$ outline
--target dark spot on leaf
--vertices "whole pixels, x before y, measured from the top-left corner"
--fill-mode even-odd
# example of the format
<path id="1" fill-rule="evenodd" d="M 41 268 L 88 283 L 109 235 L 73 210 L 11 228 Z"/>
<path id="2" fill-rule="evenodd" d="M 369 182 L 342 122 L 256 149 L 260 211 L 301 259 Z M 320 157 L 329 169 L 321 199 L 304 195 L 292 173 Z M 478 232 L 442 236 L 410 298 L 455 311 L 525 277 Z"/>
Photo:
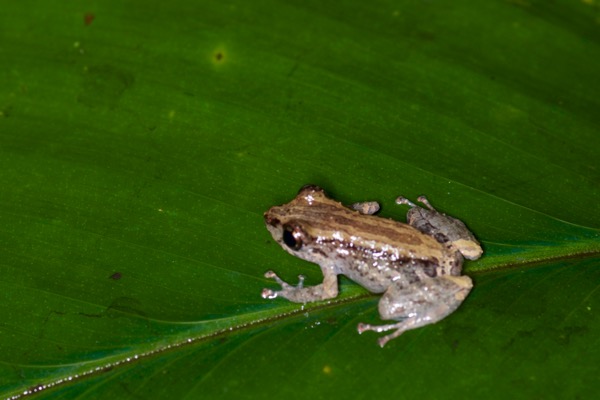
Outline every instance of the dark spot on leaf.
<path id="1" fill-rule="evenodd" d="M 115 280 L 120 280 L 122 278 L 122 274 L 120 272 L 116 272 L 109 277 L 109 278 Z"/>
<path id="2" fill-rule="evenodd" d="M 84 24 L 87 26 L 91 25 L 95 18 L 95 14 L 88 12 L 89 13 L 85 13 L 84 18 Z"/>
<path id="3" fill-rule="evenodd" d="M 219 52 L 218 51 L 215 55 L 215 59 L 216 61 L 220 61 L 222 60 L 224 56 L 223 53 Z"/>

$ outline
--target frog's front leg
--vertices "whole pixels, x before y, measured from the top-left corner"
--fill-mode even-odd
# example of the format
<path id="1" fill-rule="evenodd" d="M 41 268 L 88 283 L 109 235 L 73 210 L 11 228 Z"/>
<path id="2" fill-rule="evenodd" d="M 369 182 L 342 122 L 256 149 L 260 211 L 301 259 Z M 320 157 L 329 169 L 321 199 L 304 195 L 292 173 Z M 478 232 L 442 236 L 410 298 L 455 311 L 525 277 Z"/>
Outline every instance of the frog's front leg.
<path id="1" fill-rule="evenodd" d="M 304 278 L 301 274 L 299 277 L 299 282 L 297 286 L 290 285 L 278 277 L 272 270 L 265 273 L 265 277 L 275 280 L 283 288 L 278 291 L 264 288 L 262 292 L 262 297 L 266 299 L 273 299 L 278 297 L 282 297 L 297 303 L 302 303 L 311 302 L 333 298 L 338 295 L 338 288 L 337 275 L 332 267 L 324 266 L 322 269 L 324 276 L 323 283 L 315 286 L 307 287 L 303 287 Z"/>
<path id="2" fill-rule="evenodd" d="M 408 286 L 394 285 L 390 286 L 379 302 L 379 312 L 383 320 L 397 320 L 401 322 L 378 326 L 359 323 L 358 328 L 359 333 L 369 330 L 377 332 L 381 332 L 396 329 L 396 331 L 379 339 L 379 344 L 382 348 L 388 341 L 399 336 L 405 331 L 440 321 L 458 308 L 468 294 L 472 287 L 472 280 L 467 276 L 451 276 L 447 275 L 431 278 L 421 276 L 421 281 Z"/>

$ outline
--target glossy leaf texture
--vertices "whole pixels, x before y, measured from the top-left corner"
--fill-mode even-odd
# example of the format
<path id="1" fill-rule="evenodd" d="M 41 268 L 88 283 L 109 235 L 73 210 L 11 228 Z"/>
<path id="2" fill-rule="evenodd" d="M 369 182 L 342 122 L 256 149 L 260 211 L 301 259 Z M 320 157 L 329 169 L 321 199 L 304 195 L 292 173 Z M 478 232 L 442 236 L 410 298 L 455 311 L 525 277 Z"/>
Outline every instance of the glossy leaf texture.
<path id="1" fill-rule="evenodd" d="M 365 1 L 323 2 L 308 0 L 126 2 L 110 1 L 56 3 L 28 0 L 4 5 L 0 18 L 0 390 L 2 398 L 267 398 L 441 398 L 461 396 L 495 398 L 590 398 L 597 392 L 600 360 L 600 275 L 599 131 L 600 11 L 597 1 Z M 301 305 L 261 299 L 261 288 L 275 286 L 262 275 L 270 268 L 292 283 L 301 272 L 309 285 L 321 282 L 319 267 L 291 257 L 275 244 L 265 228 L 261 214 L 271 206 L 287 202 L 304 183 L 318 184 L 343 203 L 375 199 L 383 204 L 382 216 L 403 220 L 407 207 L 394 205 L 394 197 L 426 195 L 437 208 L 465 221 L 484 245 L 485 257 L 465 265 L 476 286 L 458 311 L 439 323 L 406 333 L 380 350 L 374 333 L 356 334 L 357 322 L 378 323 L 377 298 L 343 277 L 340 296 L 332 302 Z"/>

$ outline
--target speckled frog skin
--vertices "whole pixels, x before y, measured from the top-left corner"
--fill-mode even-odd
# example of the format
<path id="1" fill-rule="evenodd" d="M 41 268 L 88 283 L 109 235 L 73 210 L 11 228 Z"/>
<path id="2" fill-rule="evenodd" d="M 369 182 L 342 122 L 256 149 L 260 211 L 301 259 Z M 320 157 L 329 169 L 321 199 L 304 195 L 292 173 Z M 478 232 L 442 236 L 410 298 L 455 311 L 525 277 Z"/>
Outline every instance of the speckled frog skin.
<path id="1" fill-rule="evenodd" d="M 379 312 L 382 319 L 400 321 L 391 324 L 375 326 L 362 323 L 358 325 L 359 333 L 369 330 L 380 332 L 395 330 L 390 334 L 380 338 L 379 343 L 382 347 L 390 340 L 409 330 L 439 321 L 457 309 L 472 288 L 471 278 L 461 275 L 463 258 L 476 259 L 482 255 L 482 249 L 472 234 L 461 221 L 436 211 L 423 196 L 418 199 L 427 207 L 419 207 L 402 197 L 395 200 L 399 204 L 406 204 L 411 207 L 407 215 L 408 224 L 366 214 L 378 210 L 378 203 L 357 203 L 351 209 L 328 197 L 320 187 L 306 184 L 290 203 L 270 208 L 264 215 L 266 225 L 275 240 L 290 254 L 320 265 L 324 278 L 320 285 L 303 287 L 303 276 L 299 276 L 299 285 L 291 286 L 270 270 L 264 276 L 274 279 L 282 288 L 277 291 L 265 288 L 262 293 L 263 298 L 273 299 L 281 296 L 293 302 L 303 303 L 331 299 L 338 295 L 338 275 L 342 274 L 374 293 L 384 293 L 379 303 Z"/>

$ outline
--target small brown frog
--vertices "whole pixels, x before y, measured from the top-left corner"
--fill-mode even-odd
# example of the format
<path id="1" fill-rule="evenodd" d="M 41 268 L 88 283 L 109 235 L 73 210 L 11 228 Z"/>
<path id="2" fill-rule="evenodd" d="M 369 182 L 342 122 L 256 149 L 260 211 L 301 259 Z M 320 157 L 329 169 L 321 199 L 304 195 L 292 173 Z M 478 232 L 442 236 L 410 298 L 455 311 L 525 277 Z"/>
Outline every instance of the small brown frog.
<path id="1" fill-rule="evenodd" d="M 419 207 L 403 197 L 398 197 L 396 203 L 410 205 L 407 216 L 408 224 L 367 214 L 378 211 L 379 207 L 375 202 L 353 204 L 353 210 L 328 197 L 320 187 L 306 184 L 290 203 L 270 208 L 264 215 L 266 225 L 275 240 L 290 254 L 320 265 L 325 279 L 320 285 L 303 287 L 304 276 L 300 276 L 298 286 L 290 286 L 270 270 L 264 276 L 274 279 L 282 288 L 278 291 L 264 289 L 261 297 L 271 299 L 282 297 L 294 302 L 301 303 L 331 299 L 338 295 L 337 275 L 342 274 L 374 293 L 384 293 L 379 303 L 379 312 L 382 319 L 400 321 L 391 324 L 376 326 L 362 323 L 358 325 L 358 333 L 369 330 L 380 332 L 396 330 L 378 340 L 382 347 L 390 340 L 409 330 L 439 321 L 457 309 L 472 288 L 472 279 L 461 274 L 463 258 L 478 259 L 483 251 L 477 240 L 461 221 L 436 211 L 423 196 L 418 199 L 426 208 Z"/>

